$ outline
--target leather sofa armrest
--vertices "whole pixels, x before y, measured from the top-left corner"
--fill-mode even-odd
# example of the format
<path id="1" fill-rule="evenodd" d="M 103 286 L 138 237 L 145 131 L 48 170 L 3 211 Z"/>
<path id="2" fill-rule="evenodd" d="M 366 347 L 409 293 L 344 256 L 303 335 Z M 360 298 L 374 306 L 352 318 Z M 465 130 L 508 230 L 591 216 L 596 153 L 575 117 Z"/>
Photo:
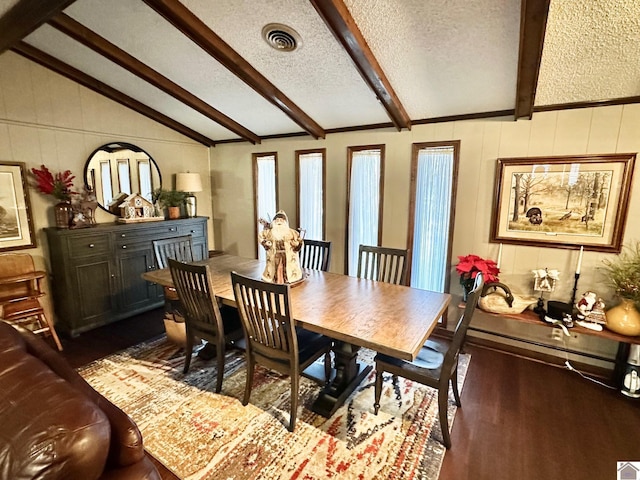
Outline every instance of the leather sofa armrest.
<path id="1" fill-rule="evenodd" d="M 111 444 L 108 461 L 109 466 L 125 466 L 130 465 L 143 459 L 145 455 L 141 433 L 133 420 L 125 413 L 95 390 L 69 365 L 67 361 L 49 346 L 38 338 L 31 332 L 21 327 L 18 327 L 29 353 L 38 358 L 59 376 L 68 382 L 92 401 L 106 414 L 111 426 Z"/>

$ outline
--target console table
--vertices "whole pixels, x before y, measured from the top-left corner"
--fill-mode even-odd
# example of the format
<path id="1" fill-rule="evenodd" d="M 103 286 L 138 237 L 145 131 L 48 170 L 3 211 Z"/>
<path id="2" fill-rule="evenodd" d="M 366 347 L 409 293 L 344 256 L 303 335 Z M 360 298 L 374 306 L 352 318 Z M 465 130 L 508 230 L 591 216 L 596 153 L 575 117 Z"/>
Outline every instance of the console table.
<path id="1" fill-rule="evenodd" d="M 194 257 L 198 260 L 208 258 L 207 217 L 196 217 L 174 220 L 121 224 L 100 224 L 92 228 L 70 229 L 46 228 L 45 232 L 48 239 L 52 278 L 51 285 L 57 319 L 56 327 L 71 336 L 162 306 L 164 302 L 162 287 L 141 279 L 141 273 L 156 269 L 152 240 L 191 234 L 193 238 Z"/>
<path id="2" fill-rule="evenodd" d="M 610 361 L 614 363 L 614 367 L 612 375 L 612 381 L 615 386 L 620 386 L 623 377 L 631 344 L 640 344 L 640 336 L 632 337 L 618 334 L 605 328 L 601 331 L 596 331 L 576 325 L 568 329 L 569 333 L 574 333 L 602 338 L 618 342 L 618 348 L 616 356 L 614 360 L 610 360 L 588 354 L 582 352 L 561 347 L 556 344 L 539 342 L 510 336 L 471 326 L 468 329 L 491 335 L 497 335 L 514 340 L 568 353 L 592 357 L 601 360 Z M 498 314 L 480 310 L 491 316 L 501 317 L 527 324 L 556 328 L 551 324 L 543 321 L 531 310 L 526 310 L 522 313 L 518 314 Z M 464 303 L 458 307 L 464 308 Z"/>

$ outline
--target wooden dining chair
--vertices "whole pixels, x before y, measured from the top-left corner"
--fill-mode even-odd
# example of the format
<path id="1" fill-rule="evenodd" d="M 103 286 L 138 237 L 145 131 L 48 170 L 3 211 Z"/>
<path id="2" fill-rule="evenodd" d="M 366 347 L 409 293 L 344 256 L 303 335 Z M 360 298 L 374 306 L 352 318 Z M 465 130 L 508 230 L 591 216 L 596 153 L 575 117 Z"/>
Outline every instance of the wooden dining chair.
<path id="1" fill-rule="evenodd" d="M 325 381 L 329 380 L 331 368 L 329 354 L 332 343 L 331 338 L 295 326 L 291 313 L 289 285 L 269 283 L 249 278 L 232 271 L 231 276 L 234 293 L 245 335 L 247 372 L 243 406 L 249 402 L 252 388 L 254 368 L 256 363 L 290 376 L 291 380 L 291 402 L 289 431 L 294 431 L 297 416 L 299 383 L 300 374 L 317 359 L 324 355 Z"/>
<path id="2" fill-rule="evenodd" d="M 407 279 L 406 280 L 408 250 L 375 246 L 359 245 L 357 277 L 399 285 L 406 285 Z"/>
<path id="3" fill-rule="evenodd" d="M 157 240 L 153 240 L 152 243 L 156 265 L 158 269 L 169 268 L 168 259 L 173 259 L 185 263 L 189 263 L 193 262 L 193 248 L 191 235 L 190 235 Z M 181 316 L 179 308 L 180 307 L 178 295 L 175 288 L 164 286 L 163 291 L 165 299 L 165 309 L 174 321 L 180 322 L 181 318 L 176 318 L 176 311 Z"/>
<path id="4" fill-rule="evenodd" d="M 331 241 L 304 239 L 303 246 L 299 254 L 301 267 L 315 270 L 328 271 L 330 266 L 331 250 Z"/>
<path id="5" fill-rule="evenodd" d="M 482 274 L 478 273 L 474 287 L 468 298 L 464 312 L 459 320 L 451 340 L 438 339 L 428 340 L 421 349 L 415 361 L 407 361 L 379 353 L 374 357 L 376 370 L 374 412 L 377 416 L 379 411 L 384 371 L 393 374 L 393 381 L 397 382 L 397 375 L 413 381 L 434 388 L 438 389 L 438 399 L 439 417 L 444 447 L 450 449 L 451 443 L 447 415 L 449 382 L 452 388 L 456 405 L 461 407 L 458 385 L 458 358 L 465 341 L 467 331 L 483 288 L 483 281 Z"/>
<path id="6" fill-rule="evenodd" d="M 24 253 L 6 253 L 0 255 L 0 317 L 8 323 L 21 325 L 33 331 L 34 333 L 48 335 L 52 337 L 58 350 L 63 351 L 62 346 L 53 324 L 46 316 L 39 298 L 45 295 L 40 283 L 47 273 L 43 271 L 36 271 L 32 256 Z"/>
<path id="7" fill-rule="evenodd" d="M 161 269 L 168 268 L 168 259 L 173 259 L 185 263 L 189 263 L 194 262 L 192 236 L 190 235 L 184 235 L 186 236 L 181 236 L 157 240 L 152 241 L 157 268 Z"/>
<path id="8" fill-rule="evenodd" d="M 243 328 L 237 318 L 231 317 L 225 319 L 221 316 L 213 289 L 211 272 L 208 265 L 196 265 L 184 263 L 173 259 L 168 259 L 171 276 L 180 300 L 181 310 L 184 315 L 186 326 L 186 351 L 184 373 L 188 372 L 190 366 L 195 337 L 206 340 L 215 347 L 217 362 L 217 375 L 216 392 L 220 392 L 222 385 L 224 369 L 225 345 L 225 335 L 239 331 Z"/>

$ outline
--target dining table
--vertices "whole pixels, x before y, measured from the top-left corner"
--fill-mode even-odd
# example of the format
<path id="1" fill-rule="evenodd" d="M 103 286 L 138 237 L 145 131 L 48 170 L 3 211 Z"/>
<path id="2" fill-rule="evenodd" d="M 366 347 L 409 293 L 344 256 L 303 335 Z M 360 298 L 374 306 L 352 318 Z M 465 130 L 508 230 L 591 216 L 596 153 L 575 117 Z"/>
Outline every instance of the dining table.
<path id="1" fill-rule="evenodd" d="M 431 291 L 359 278 L 341 274 L 308 269 L 303 269 L 303 279 L 290 287 L 292 315 L 297 325 L 314 332 L 323 334 L 334 339 L 334 365 L 331 381 L 325 385 L 312 406 L 313 411 L 329 418 L 346 400 L 372 369 L 371 365 L 358 362 L 358 350 L 364 348 L 409 361 L 414 360 L 423 345 L 435 328 L 449 305 L 451 298 L 450 294 Z M 266 263 L 260 260 L 223 254 L 192 263 L 209 266 L 215 294 L 218 300 L 227 305 L 236 306 L 230 275 L 231 271 L 260 280 Z M 169 269 L 150 270 L 142 274 L 143 278 L 151 282 L 171 287 L 173 283 Z M 304 371 L 316 379 L 325 377 L 321 365 L 315 365 L 319 373 Z"/>

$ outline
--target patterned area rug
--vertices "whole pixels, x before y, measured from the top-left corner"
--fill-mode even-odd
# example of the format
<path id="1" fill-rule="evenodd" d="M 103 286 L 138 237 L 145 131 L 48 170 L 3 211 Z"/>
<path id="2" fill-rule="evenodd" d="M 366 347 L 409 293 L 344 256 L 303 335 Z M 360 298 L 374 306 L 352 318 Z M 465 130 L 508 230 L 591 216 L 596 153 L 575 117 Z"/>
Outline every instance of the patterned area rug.
<path id="1" fill-rule="evenodd" d="M 257 366 L 250 403 L 245 408 L 241 403 L 244 390 L 245 372 L 243 356 L 235 351 L 227 353 L 225 377 L 221 394 L 215 394 L 215 360 L 204 361 L 194 356 L 189 374 L 182 375 L 184 353 L 163 337 L 99 360 L 80 370 L 83 377 L 99 391 L 132 416 L 142 431 L 146 449 L 182 479 L 364 479 L 437 479 L 445 451 L 437 418 L 437 391 L 400 378 L 396 383 L 391 376 L 385 377 L 380 413 L 373 415 L 374 371 L 369 375 L 341 408 L 329 420 L 308 410 L 321 387 L 304 377 L 300 383 L 300 405 L 295 433 L 288 432 L 290 385 L 288 378 Z M 460 377 L 464 379 L 470 357 L 463 355 L 460 362 Z M 371 364 L 374 352 L 363 350 L 359 353 L 362 360 Z M 449 420 L 451 426 L 456 408 L 450 391 Z"/>

